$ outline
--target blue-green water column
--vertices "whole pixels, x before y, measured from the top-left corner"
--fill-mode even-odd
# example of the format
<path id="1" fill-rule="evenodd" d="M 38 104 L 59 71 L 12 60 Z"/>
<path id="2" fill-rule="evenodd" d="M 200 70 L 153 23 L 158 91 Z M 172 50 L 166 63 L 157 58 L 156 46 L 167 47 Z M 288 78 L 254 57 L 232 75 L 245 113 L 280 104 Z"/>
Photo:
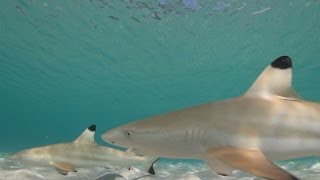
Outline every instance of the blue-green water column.
<path id="1" fill-rule="evenodd" d="M 139 0 L 83 0 L 71 1 L 57 0 L 53 1 L 43 0 L 1 0 L 0 5 L 0 151 L 13 151 L 28 147 L 73 140 L 89 125 L 95 123 L 98 128 L 97 141 L 102 142 L 100 136 L 104 131 L 121 124 L 149 116 L 193 105 L 241 95 L 265 67 L 274 59 L 282 55 L 290 55 L 294 61 L 294 86 L 303 97 L 314 100 L 320 100 L 320 2 L 315 0 L 259 0 L 255 1 L 243 0 L 227 0 L 223 1 L 207 0 Z"/>

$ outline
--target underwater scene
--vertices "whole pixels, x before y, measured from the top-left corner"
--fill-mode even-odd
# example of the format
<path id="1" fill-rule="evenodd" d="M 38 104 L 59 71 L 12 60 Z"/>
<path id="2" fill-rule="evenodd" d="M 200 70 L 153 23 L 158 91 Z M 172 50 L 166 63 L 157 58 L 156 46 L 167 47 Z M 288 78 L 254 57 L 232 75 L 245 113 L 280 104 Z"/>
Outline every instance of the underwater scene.
<path id="1" fill-rule="evenodd" d="M 81 0 L 73 1 L 53 0 L 1 0 L 0 6 L 0 180 L 74 179 L 79 180 L 132 180 L 136 179 L 173 180 L 209 180 L 292 179 L 315 180 L 320 179 L 320 128 L 320 70 L 320 0 L 108 0 Z"/>

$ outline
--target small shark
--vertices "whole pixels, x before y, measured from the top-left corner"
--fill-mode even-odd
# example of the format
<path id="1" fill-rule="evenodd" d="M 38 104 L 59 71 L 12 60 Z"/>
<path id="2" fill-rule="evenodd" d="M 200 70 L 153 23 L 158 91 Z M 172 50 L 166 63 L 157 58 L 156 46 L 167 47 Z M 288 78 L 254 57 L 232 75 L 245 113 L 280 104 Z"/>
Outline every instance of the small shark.
<path id="1" fill-rule="evenodd" d="M 14 161 L 18 161 L 26 165 L 46 167 L 54 167 L 60 174 L 66 175 L 70 172 L 77 172 L 76 168 L 103 167 L 126 167 L 130 168 L 131 166 L 140 165 L 145 166 L 150 174 L 155 174 L 153 167 L 153 164 L 159 159 L 154 157 L 144 156 L 135 155 L 131 150 L 123 151 L 99 145 L 95 142 L 94 138 L 96 127 L 95 125 L 90 125 L 74 142 L 66 143 L 56 144 L 24 150 L 10 156 L 9 159 Z"/>
<path id="2" fill-rule="evenodd" d="M 203 159 L 212 170 L 222 175 L 230 175 L 234 169 L 239 169 L 264 178 L 278 180 L 294 180 L 298 178 L 274 164 L 272 160 L 284 160 L 308 156 L 320 156 L 320 104 L 304 100 L 296 94 L 292 87 L 292 59 L 287 56 L 281 56 L 273 61 L 260 75 L 244 95 L 230 99 L 196 106 L 156 116 L 127 124 L 113 129 L 103 134 L 102 138 L 106 141 L 119 146 L 134 148 L 146 154 L 163 157 Z"/>

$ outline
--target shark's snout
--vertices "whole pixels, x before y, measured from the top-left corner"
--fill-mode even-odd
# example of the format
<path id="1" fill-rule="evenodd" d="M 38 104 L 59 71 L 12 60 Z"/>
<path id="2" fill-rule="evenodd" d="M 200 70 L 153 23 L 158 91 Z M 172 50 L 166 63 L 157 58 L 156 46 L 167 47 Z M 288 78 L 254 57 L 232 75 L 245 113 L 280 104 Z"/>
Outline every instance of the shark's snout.
<path id="1" fill-rule="evenodd" d="M 131 146 L 132 142 L 133 131 L 131 130 L 127 130 L 127 129 L 122 127 L 118 127 L 108 131 L 102 135 L 102 139 L 107 142 L 121 147 L 127 147 Z"/>
<path id="2" fill-rule="evenodd" d="M 116 144 L 117 141 L 115 140 L 119 137 L 120 133 L 116 130 L 115 129 L 108 131 L 102 135 L 102 139 L 107 142 L 112 144 Z"/>

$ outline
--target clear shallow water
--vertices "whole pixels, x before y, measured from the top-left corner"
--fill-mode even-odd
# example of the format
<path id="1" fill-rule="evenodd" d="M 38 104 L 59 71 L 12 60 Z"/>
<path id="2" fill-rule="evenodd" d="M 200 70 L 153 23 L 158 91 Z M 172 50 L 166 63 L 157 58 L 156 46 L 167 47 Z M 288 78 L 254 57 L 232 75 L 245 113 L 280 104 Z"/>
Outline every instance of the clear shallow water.
<path id="1" fill-rule="evenodd" d="M 71 1 L 19 0 L 2 0 L 0 4 L 0 137 L 0 152 L 12 152 L 30 147 L 72 140 L 87 126 L 94 123 L 98 126 L 96 140 L 103 144 L 99 134 L 118 125 L 148 116 L 206 102 L 218 100 L 240 95 L 244 92 L 256 77 L 274 58 L 285 54 L 291 56 L 294 61 L 294 86 L 301 96 L 316 101 L 320 101 L 318 77 L 320 64 L 320 2 L 316 0 L 268 1 L 226 0 L 222 1 L 210 0 L 156 0 L 152 1 L 140 0 L 80 0 L 76 3 Z M 314 159 L 315 163 L 297 162 L 296 170 L 304 176 L 312 173 L 307 170 L 318 163 Z M 181 176 L 186 175 L 186 171 L 182 171 Z"/>

